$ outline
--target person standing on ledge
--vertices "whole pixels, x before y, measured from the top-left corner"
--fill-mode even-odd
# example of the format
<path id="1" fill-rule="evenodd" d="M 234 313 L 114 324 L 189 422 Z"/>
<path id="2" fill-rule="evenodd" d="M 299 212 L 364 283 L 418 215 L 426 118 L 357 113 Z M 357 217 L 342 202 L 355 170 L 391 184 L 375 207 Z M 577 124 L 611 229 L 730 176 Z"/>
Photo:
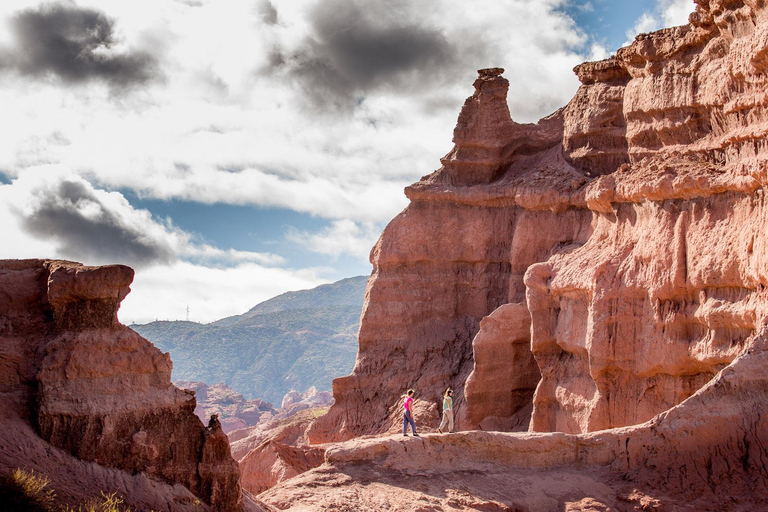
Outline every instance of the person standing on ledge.
<path id="1" fill-rule="evenodd" d="M 403 428 L 403 435 L 407 437 L 407 429 L 409 423 L 414 437 L 421 437 L 417 434 L 412 412 L 414 389 L 409 389 L 406 394 L 404 399 Z"/>
<path id="2" fill-rule="evenodd" d="M 454 430 L 454 418 L 452 404 L 452 391 L 449 387 L 444 393 L 443 408 L 443 414 L 441 423 L 439 427 L 438 426 L 438 430 L 442 435 L 444 427 L 448 426 L 448 432 L 452 433 Z"/>

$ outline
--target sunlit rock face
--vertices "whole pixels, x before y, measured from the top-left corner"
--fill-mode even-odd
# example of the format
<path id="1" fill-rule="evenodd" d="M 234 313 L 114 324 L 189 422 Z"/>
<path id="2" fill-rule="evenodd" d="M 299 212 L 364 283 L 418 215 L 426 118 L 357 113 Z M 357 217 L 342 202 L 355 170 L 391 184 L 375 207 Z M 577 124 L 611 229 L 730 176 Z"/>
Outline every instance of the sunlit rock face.
<path id="1" fill-rule="evenodd" d="M 768 454 L 764 441 L 768 433 L 768 378 L 768 329 L 765 325 L 747 340 L 744 352 L 690 398 L 643 424 L 582 434 L 492 432 L 475 430 L 449 434 L 429 434 L 417 440 L 396 435 L 366 436 L 327 447 L 324 465 L 281 483 L 258 497 L 279 510 L 318 511 L 349 508 L 412 511 L 415 503 L 436 510 L 511 510 L 592 512 L 597 511 L 668 511 L 705 512 L 766 510 L 768 506 L 768 478 L 764 461 Z"/>
<path id="2" fill-rule="evenodd" d="M 238 510 L 242 509 L 238 466 L 231 456 L 228 441 L 215 418 L 206 428 L 194 414 L 195 402 L 193 393 L 175 388 L 170 381 L 172 364 L 169 357 L 133 331 L 118 322 L 117 311 L 133 279 L 133 270 L 123 265 L 87 267 L 77 263 L 48 260 L 0 260 L 0 308 L 3 312 L 0 333 L 3 351 L 0 357 L 4 396 L 14 395 L 20 413 L 35 425 L 42 439 L 82 460 L 122 470 L 132 475 L 143 473 L 168 483 L 183 485 L 216 510 Z"/>
<path id="3" fill-rule="evenodd" d="M 642 35 L 607 61 L 581 64 L 575 70 L 583 84 L 571 102 L 555 114 L 529 125 L 514 123 L 505 103 L 510 84 L 497 68 L 480 70 L 473 95 L 464 104 L 454 135 L 454 148 L 442 160 L 442 167 L 405 190 L 412 203 L 386 227 L 370 256 L 374 267 L 368 286 L 359 335 L 360 350 L 352 375 L 334 381 L 335 405 L 308 432 L 313 443 L 400 429 L 400 398 L 407 388 L 416 388 L 416 421 L 426 429 L 437 427 L 442 391 L 454 387 L 458 428 L 583 432 L 641 423 L 688 398 L 738 355 L 764 315 L 766 274 L 765 210 L 768 46 L 768 13 L 762 1 L 699 1 L 688 25 Z"/>
<path id="4" fill-rule="evenodd" d="M 765 308 L 766 259 L 759 248 L 764 246 L 766 158 L 765 76 L 761 62 L 768 25 L 762 4 L 702 2 L 690 25 L 639 37 L 632 46 L 619 51 L 615 60 L 631 77 L 622 95 L 629 163 L 585 186 L 586 201 L 593 214 L 590 239 L 528 269 L 526 277 L 527 300 L 532 319 L 533 350 L 543 378 L 536 392 L 531 430 L 584 432 L 644 422 L 690 396 L 740 353 L 746 341 L 754 332 Z"/>
<path id="5" fill-rule="evenodd" d="M 457 405 L 462 403 L 464 384 L 473 367 L 472 344 L 482 319 L 504 304 L 525 300 L 523 276 L 529 265 L 547 258 L 555 247 L 585 240 L 590 212 L 568 207 L 569 196 L 586 182 L 583 176 L 564 161 L 559 150 L 562 130 L 562 114 L 558 114 L 535 125 L 518 125 L 510 119 L 505 100 L 508 83 L 496 70 L 483 70 L 475 83 L 476 93 L 466 102 L 454 135 L 457 147 L 443 159 L 443 168 L 405 190 L 412 203 L 388 225 L 372 252 L 373 274 L 369 281 L 359 336 L 359 354 L 353 375 L 333 381 L 336 406 L 309 431 L 312 442 L 352 437 L 364 433 L 400 429 L 401 397 L 410 386 L 416 389 L 416 422 L 426 428 L 437 426 L 443 391 L 451 385 Z M 542 196 L 532 182 L 548 182 L 555 193 Z M 518 200 L 525 202 L 530 208 L 519 207 Z"/>

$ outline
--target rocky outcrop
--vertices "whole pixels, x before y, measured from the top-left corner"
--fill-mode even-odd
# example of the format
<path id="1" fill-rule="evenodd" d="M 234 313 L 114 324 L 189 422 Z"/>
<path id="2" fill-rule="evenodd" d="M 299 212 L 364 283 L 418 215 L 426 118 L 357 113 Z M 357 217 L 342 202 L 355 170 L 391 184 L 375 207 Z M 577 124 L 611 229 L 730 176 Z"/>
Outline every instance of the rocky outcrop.
<path id="1" fill-rule="evenodd" d="M 743 512 L 767 509 L 768 499 L 765 440 L 768 435 L 768 379 L 764 378 L 768 362 L 768 327 L 762 326 L 758 335 L 748 339 L 741 355 L 687 400 L 643 424 L 584 434 L 544 433 L 510 433 L 471 431 L 448 435 L 428 434 L 420 439 L 389 436 L 356 439 L 327 447 L 326 464 L 285 482 L 260 495 L 260 499 L 281 510 L 319 511 L 347 508 L 396 511 L 425 510 L 470 510 L 550 512 L 557 509 L 571 512 L 620 511 Z"/>
<path id="2" fill-rule="evenodd" d="M 256 425 L 262 419 L 272 418 L 277 412 L 270 403 L 260 399 L 246 400 L 243 396 L 222 383 L 210 385 L 200 382 L 183 380 L 174 382 L 174 386 L 195 392 L 196 406 L 194 412 L 204 423 L 212 416 L 216 415 L 225 434 Z"/>
<path id="3" fill-rule="evenodd" d="M 526 431 L 530 422 L 533 395 L 540 378 L 539 370 L 530 348 L 530 316 L 525 303 L 503 305 L 481 321 L 480 329 L 473 342 L 474 369 L 467 381 L 465 392 L 466 403 L 465 428 L 502 431 Z"/>
<path id="4" fill-rule="evenodd" d="M 166 484 L 148 476 L 144 473 L 130 474 L 124 471 L 77 459 L 67 451 L 55 447 L 43 440 L 28 421 L 23 419 L 14 412 L 19 403 L 2 396 L 0 403 L 0 475 L 5 476 L 10 470 L 18 468 L 34 473 L 49 480 L 48 488 L 55 493 L 57 505 L 69 506 L 71 510 L 80 510 L 83 503 L 103 501 L 103 493 L 117 494 L 131 510 L 165 512 L 200 512 L 210 510 L 200 499 L 183 486 Z M 21 510 L 3 501 L 2 510 Z"/>
<path id="5" fill-rule="evenodd" d="M 8 260 L 0 262 L 0 308 L 3 312 L 0 330 L 3 391 L 20 416 L 35 425 L 42 439 L 82 460 L 135 475 L 141 473 L 170 484 L 182 484 L 216 510 L 241 510 L 238 466 L 230 455 L 227 439 L 216 419 L 205 428 L 193 413 L 195 402 L 193 395 L 170 385 L 171 359 L 137 334 L 118 322 L 117 311 L 133 278 L 133 270 L 124 266 L 88 267 L 72 262 L 40 260 Z"/>
<path id="6" fill-rule="evenodd" d="M 309 432 L 313 442 L 346 439 L 365 433 L 400 429 L 400 398 L 409 387 L 417 388 L 416 423 L 437 428 L 442 392 L 450 385 L 459 411 L 464 403 L 464 383 L 473 368 L 472 339 L 478 332 L 481 320 L 505 303 L 525 301 L 524 273 L 532 263 L 545 260 L 553 249 L 585 239 L 589 224 L 589 211 L 567 207 L 567 199 L 586 182 L 585 177 L 567 164 L 561 155 L 562 111 L 536 125 L 520 125 L 506 119 L 509 115 L 503 100 L 508 82 L 498 75 L 498 70 L 484 71 L 475 83 L 476 93 L 467 100 L 454 135 L 455 149 L 443 159 L 443 168 L 405 190 L 412 203 L 387 226 L 372 252 L 373 273 L 368 284 L 359 334 L 359 351 L 353 375 L 333 380 L 334 406 Z M 535 180 L 550 184 L 554 194 L 544 197 L 535 189 Z M 486 160 L 495 155 L 506 155 L 492 172 Z M 530 210 L 515 204 L 518 200 L 531 207 Z M 507 117 L 496 112 L 502 105 Z"/>
<path id="7" fill-rule="evenodd" d="M 325 451 L 322 447 L 310 446 L 306 437 L 306 431 L 311 422 L 318 416 L 326 412 L 327 408 L 320 409 L 305 409 L 287 418 L 274 419 L 273 421 L 250 428 L 234 432 L 230 437 L 233 455 L 239 462 L 242 474 L 241 484 L 244 489 L 255 495 L 301 473 L 323 464 Z"/>
<path id="8" fill-rule="evenodd" d="M 627 122 L 624 116 L 624 93 L 630 76 L 614 57 L 605 61 L 581 64 L 574 70 L 583 84 L 564 110 L 563 152 L 569 162 L 589 176 L 612 173 L 621 165 L 629 162 L 628 145 L 626 134 Z"/>
<path id="9" fill-rule="evenodd" d="M 293 446 L 274 441 L 268 441 L 253 450 L 241 461 L 240 465 L 243 475 L 241 484 L 245 490 L 256 495 L 282 482 L 323 464 L 324 460 L 325 450 L 314 446 Z"/>
<path id="10" fill-rule="evenodd" d="M 619 50 L 616 60 L 631 76 L 623 95 L 629 163 L 584 188 L 588 206 L 594 212 L 591 235 L 584 245 L 574 246 L 529 269 L 525 279 L 533 327 L 533 351 L 543 375 L 535 396 L 532 429 L 538 431 L 585 432 L 643 422 L 690 396 L 739 354 L 765 312 L 765 259 L 753 248 L 764 243 L 760 227 L 765 216 L 764 195 L 766 156 L 762 143 L 766 128 L 763 113 L 765 75 L 756 64 L 754 52 L 762 46 L 768 23 L 762 3 L 702 3 L 690 25 L 639 37 L 631 47 Z"/>
<path id="11" fill-rule="evenodd" d="M 504 101 L 509 85 L 498 69 L 480 70 L 474 94 L 464 105 L 454 135 L 455 146 L 438 170 L 405 190 L 411 204 L 386 227 L 371 254 L 374 269 L 369 281 L 359 334 L 359 353 L 353 374 L 334 381 L 335 406 L 309 430 L 314 443 L 398 430 L 401 394 L 409 387 L 417 389 L 417 422 L 428 428 L 437 426 L 440 395 L 447 386 L 454 387 L 458 428 L 517 429 L 530 417 L 529 430 L 581 433 L 642 423 L 686 400 L 738 356 L 766 313 L 765 205 L 767 162 L 768 7 L 755 0 L 699 0 L 690 24 L 644 35 L 606 61 L 581 64 L 575 70 L 583 84 L 569 105 L 532 126 L 513 122 Z M 532 394 L 532 356 L 541 378 Z M 530 331 L 520 324 L 529 315 Z"/>
<path id="12" fill-rule="evenodd" d="M 294 415 L 303 410 L 313 408 L 330 407 L 333 403 L 333 397 L 331 393 L 327 391 L 319 391 L 316 387 L 312 386 L 306 392 L 302 393 L 292 390 L 284 396 L 281 405 L 281 409 L 275 418 L 286 418 Z"/>

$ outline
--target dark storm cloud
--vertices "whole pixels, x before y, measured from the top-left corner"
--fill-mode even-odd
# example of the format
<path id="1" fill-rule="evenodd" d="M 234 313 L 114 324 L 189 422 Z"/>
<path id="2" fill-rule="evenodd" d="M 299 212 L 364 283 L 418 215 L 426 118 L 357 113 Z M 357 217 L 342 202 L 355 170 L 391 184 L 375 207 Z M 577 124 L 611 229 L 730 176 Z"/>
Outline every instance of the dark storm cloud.
<path id="1" fill-rule="evenodd" d="M 259 6 L 259 13 L 263 22 L 268 25 L 276 25 L 278 21 L 278 13 L 276 9 L 272 3 L 268 0 L 263 0 Z"/>
<path id="2" fill-rule="evenodd" d="M 99 11 L 83 8 L 68 4 L 46 4 L 38 8 L 21 11 L 11 19 L 11 31 L 14 37 L 15 48 L 0 50 L 0 55 L 5 54 L 4 58 L 0 57 L 0 68 L 13 69 L 22 75 L 39 78 L 54 76 L 66 83 L 73 84 L 94 80 L 105 81 L 114 86 L 123 87 L 144 83 L 158 77 L 158 64 L 155 58 L 147 52 L 134 51 L 117 54 L 111 51 L 117 42 L 114 35 L 114 22 Z"/>
<path id="3" fill-rule="evenodd" d="M 124 263 L 139 267 L 154 264 L 168 264 L 176 260 L 172 248 L 163 240 L 150 239 L 140 228 L 128 224 L 118 215 L 102 203 L 87 184 L 80 182 L 63 181 L 56 186 L 45 190 L 38 191 L 33 211 L 25 213 L 22 218 L 23 227 L 36 237 L 56 240 L 59 249 L 65 257 L 90 263 Z"/>
<path id="4" fill-rule="evenodd" d="M 407 3 L 397 2 L 389 3 L 385 6 L 370 0 L 321 0 L 312 13 L 313 34 L 299 51 L 291 55 L 280 54 L 273 62 L 283 62 L 278 68 L 285 69 L 298 80 L 312 101 L 318 106 L 349 108 L 369 91 L 387 87 L 400 91 L 417 90 L 419 84 L 442 75 L 455 63 L 453 47 L 438 30 L 410 21 Z"/>

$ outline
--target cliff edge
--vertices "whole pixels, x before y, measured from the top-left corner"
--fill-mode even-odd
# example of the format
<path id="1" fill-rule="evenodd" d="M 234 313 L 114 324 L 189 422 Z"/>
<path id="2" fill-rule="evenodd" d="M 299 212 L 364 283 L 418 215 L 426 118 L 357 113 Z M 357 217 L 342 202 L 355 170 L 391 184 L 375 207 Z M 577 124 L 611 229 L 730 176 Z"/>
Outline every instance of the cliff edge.
<path id="1" fill-rule="evenodd" d="M 206 428 L 194 414 L 195 396 L 171 385 L 171 364 L 169 355 L 162 353 L 142 337 L 118 322 L 117 311 L 133 279 L 133 270 L 123 265 L 87 267 L 77 263 L 47 260 L 0 260 L 0 379 L 0 403 L 4 411 L 0 442 L 3 447 L 0 468 L 28 467 L 49 475 L 63 498 L 84 499 L 102 491 L 123 493 L 128 504 L 140 509 L 185 510 L 207 502 L 213 510 L 230 511 L 243 510 L 238 466 L 231 456 L 228 440 L 214 417 Z M 159 481 L 184 486 L 192 495 L 173 487 L 159 485 Z"/>

